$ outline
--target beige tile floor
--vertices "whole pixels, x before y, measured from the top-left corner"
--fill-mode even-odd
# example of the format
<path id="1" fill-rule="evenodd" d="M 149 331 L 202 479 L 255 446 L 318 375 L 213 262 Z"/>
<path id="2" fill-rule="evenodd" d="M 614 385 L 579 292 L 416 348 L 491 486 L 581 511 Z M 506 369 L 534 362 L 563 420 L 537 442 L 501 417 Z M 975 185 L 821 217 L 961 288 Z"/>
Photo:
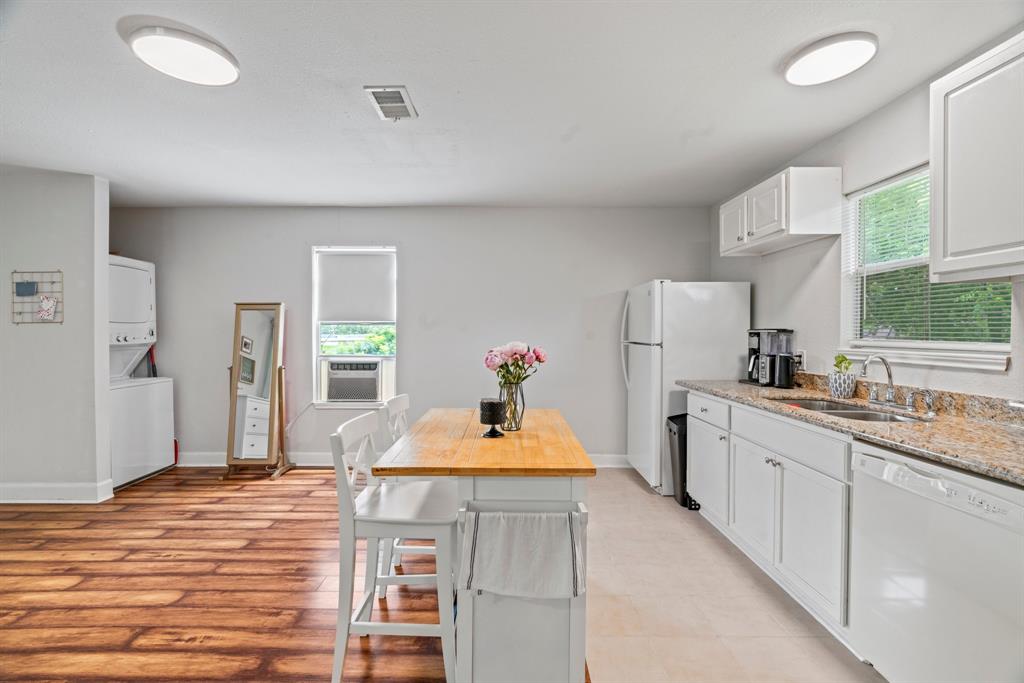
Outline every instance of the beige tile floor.
<path id="1" fill-rule="evenodd" d="M 593 683 L 650 683 L 674 681 L 690 683 L 791 683 L 885 683 L 871 667 L 861 663 L 759 569 L 697 513 L 683 509 L 673 499 L 654 495 L 634 470 L 604 468 L 591 483 L 589 502 L 587 660 Z"/>

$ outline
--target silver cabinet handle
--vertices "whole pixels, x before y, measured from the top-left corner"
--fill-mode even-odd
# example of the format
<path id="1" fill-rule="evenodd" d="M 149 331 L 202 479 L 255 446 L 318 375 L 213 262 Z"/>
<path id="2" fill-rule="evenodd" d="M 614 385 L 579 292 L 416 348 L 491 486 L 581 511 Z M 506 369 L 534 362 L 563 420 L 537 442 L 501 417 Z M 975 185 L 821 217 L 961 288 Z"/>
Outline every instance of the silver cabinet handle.
<path id="1" fill-rule="evenodd" d="M 724 435 L 720 435 L 718 438 L 719 441 L 725 441 L 727 440 L 727 436 Z"/>
<path id="2" fill-rule="evenodd" d="M 764 460 L 765 464 L 771 464 L 771 459 L 767 457 L 764 457 Z"/>
<path id="3" fill-rule="evenodd" d="M 705 407 L 700 407 L 699 411 L 702 413 L 707 413 L 708 411 L 709 410 Z"/>
<path id="4" fill-rule="evenodd" d="M 737 236 L 736 241 L 738 242 L 742 242 L 744 238 L 741 234 L 740 236 Z"/>
<path id="5" fill-rule="evenodd" d="M 746 235 L 749 236 L 754 236 L 754 232 L 752 231 L 747 231 Z"/>

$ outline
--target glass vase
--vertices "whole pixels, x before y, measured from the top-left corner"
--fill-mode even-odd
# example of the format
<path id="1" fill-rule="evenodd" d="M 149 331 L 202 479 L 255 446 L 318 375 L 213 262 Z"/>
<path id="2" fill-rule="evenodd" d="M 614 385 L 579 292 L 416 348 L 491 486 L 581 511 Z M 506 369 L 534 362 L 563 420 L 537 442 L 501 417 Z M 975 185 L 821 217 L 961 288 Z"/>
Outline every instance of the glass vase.
<path id="1" fill-rule="evenodd" d="M 525 398 L 521 382 L 516 384 L 501 384 L 499 398 L 505 404 L 505 420 L 502 426 L 502 430 L 507 432 L 520 430 L 522 425 L 523 415 L 525 412 Z"/>

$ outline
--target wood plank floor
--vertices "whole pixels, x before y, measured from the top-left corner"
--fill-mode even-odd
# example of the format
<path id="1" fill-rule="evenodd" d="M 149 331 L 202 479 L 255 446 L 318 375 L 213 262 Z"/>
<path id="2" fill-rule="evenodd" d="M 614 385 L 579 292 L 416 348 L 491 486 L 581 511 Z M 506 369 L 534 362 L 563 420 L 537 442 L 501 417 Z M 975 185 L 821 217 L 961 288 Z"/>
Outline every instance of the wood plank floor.
<path id="1" fill-rule="evenodd" d="M 219 481 L 217 470 L 180 468 L 121 491 L 112 500 L 96 505 L 7 505 L 0 507 L 0 680 L 100 681 L 175 680 L 329 681 L 330 677 L 338 584 L 337 510 L 332 470 L 293 470 L 277 481 L 255 476 Z M 352 681 L 443 681 L 444 675 L 439 638 L 352 637 L 344 677 Z M 431 588 L 392 586 L 385 602 L 375 602 L 374 619 L 437 623 L 437 592 Z M 403 572 L 433 573 L 432 557 L 406 556 Z M 363 550 L 357 556 L 356 598 L 362 583 Z"/>

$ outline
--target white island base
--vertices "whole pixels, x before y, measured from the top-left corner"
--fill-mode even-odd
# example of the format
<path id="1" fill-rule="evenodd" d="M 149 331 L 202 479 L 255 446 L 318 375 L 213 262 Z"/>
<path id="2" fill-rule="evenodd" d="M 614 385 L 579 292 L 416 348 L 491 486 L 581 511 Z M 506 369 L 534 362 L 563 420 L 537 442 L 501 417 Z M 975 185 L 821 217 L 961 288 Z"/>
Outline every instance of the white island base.
<path id="1" fill-rule="evenodd" d="M 458 594 L 457 632 L 457 682 L 462 683 L 583 683 L 585 679 L 586 612 L 586 593 L 572 599 L 530 599 L 496 595 L 482 591 L 459 589 Z M 459 494 L 465 509 L 480 511 L 585 512 L 586 479 L 582 477 L 484 477 L 459 477 Z M 582 544 L 586 558 L 586 532 Z"/>

